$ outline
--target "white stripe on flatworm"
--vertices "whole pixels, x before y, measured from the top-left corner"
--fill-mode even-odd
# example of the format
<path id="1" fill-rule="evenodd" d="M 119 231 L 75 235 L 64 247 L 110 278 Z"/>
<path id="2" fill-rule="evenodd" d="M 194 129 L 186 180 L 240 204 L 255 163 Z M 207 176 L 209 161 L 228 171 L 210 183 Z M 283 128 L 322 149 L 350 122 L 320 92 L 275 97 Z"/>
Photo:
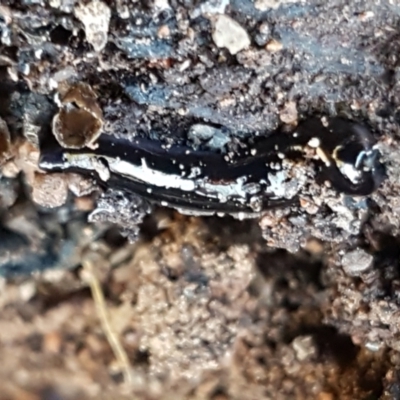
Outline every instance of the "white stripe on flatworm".
<path id="1" fill-rule="evenodd" d="M 260 190 L 260 186 L 256 184 L 248 184 L 246 176 L 238 177 L 236 180 L 225 183 L 214 183 L 206 178 L 192 179 L 183 178 L 182 176 L 173 174 L 168 174 L 152 168 L 148 166 L 144 158 L 141 159 L 141 165 L 139 166 L 117 158 L 113 158 L 105 156 L 89 154 L 74 154 L 66 153 L 64 158 L 67 163 L 59 164 L 63 168 L 76 167 L 97 172 L 103 181 L 107 181 L 110 176 L 110 171 L 125 177 L 135 179 L 141 181 L 145 184 L 166 188 L 172 188 L 188 192 L 193 192 L 200 195 L 217 199 L 222 203 L 226 202 L 233 199 L 243 204 L 248 200 L 248 196 L 261 195 Z M 285 171 L 280 171 L 273 174 L 271 173 L 267 174 L 270 182 L 270 186 L 267 190 L 267 194 L 272 194 L 274 198 L 278 198 L 285 197 L 286 187 L 283 183 L 287 177 Z M 108 167 L 102 162 L 102 160 L 107 161 Z"/>

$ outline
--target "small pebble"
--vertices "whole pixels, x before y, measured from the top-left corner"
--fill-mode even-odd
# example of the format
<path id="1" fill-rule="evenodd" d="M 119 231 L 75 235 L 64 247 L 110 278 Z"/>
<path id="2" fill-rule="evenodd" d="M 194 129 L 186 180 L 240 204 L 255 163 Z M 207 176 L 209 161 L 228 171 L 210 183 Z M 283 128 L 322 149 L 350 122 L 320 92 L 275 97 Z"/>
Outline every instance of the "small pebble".
<path id="1" fill-rule="evenodd" d="M 255 8 L 261 11 L 265 11 L 271 9 L 275 9 L 279 8 L 282 4 L 289 3 L 294 3 L 300 1 L 298 0 L 255 0 L 254 5 Z"/>
<path id="2" fill-rule="evenodd" d="M 63 174 L 51 174 L 35 173 L 34 178 L 32 194 L 32 198 L 34 202 L 42 206 L 51 208 L 58 207 L 66 203 L 68 191 L 67 181 Z"/>
<path id="3" fill-rule="evenodd" d="M 270 35 L 271 31 L 270 26 L 267 22 L 262 22 L 264 23 L 261 23 L 258 30 L 259 30 L 260 34 L 265 35 Z"/>
<path id="4" fill-rule="evenodd" d="M 217 47 L 222 48 L 227 48 L 229 52 L 233 55 L 246 48 L 251 44 L 249 36 L 244 28 L 234 20 L 229 17 L 225 15 L 218 15 L 215 20 L 215 24 L 213 34 L 212 32 L 212 37 Z"/>
<path id="5" fill-rule="evenodd" d="M 170 8 L 170 6 L 168 0 L 155 0 L 154 3 L 154 8 L 160 9 L 162 10 Z"/>
<path id="6" fill-rule="evenodd" d="M 164 25 L 160 26 L 157 32 L 157 37 L 161 39 L 168 38 L 170 35 L 170 27 L 169 29 L 168 25 Z"/>
<path id="7" fill-rule="evenodd" d="M 368 342 L 364 343 L 365 347 L 370 351 L 373 352 L 377 352 L 384 347 L 384 343 L 379 341 L 375 342 L 371 341 L 366 341 Z"/>
<path id="8" fill-rule="evenodd" d="M 69 190 L 76 196 L 79 197 L 88 195 L 97 189 L 97 185 L 96 185 L 95 181 L 89 178 L 86 178 L 78 174 L 70 173 L 66 175 Z"/>
<path id="9" fill-rule="evenodd" d="M 281 50 L 282 50 L 283 46 L 282 43 L 274 39 L 271 39 L 267 44 L 265 48 L 266 48 L 267 51 L 272 52 L 277 52 Z"/>
<path id="10" fill-rule="evenodd" d="M 20 285 L 19 289 L 20 295 L 21 300 L 25 302 L 29 301 L 35 296 L 36 292 L 36 287 L 33 281 L 27 281 Z"/>
<path id="11" fill-rule="evenodd" d="M 2 165 L 1 171 L 3 176 L 7 178 L 16 178 L 19 173 L 21 170 L 21 168 L 13 161 L 9 161 Z"/>
<path id="12" fill-rule="evenodd" d="M 226 8 L 229 4 L 231 0 L 208 0 L 210 1 L 197 2 L 200 3 L 191 13 L 191 18 L 196 18 L 202 15 L 220 14 L 224 14 Z"/>
<path id="13" fill-rule="evenodd" d="M 77 209 L 83 211 L 92 211 L 95 207 L 94 201 L 92 197 L 88 196 L 83 196 L 85 197 L 78 197 L 74 199 L 74 202 Z"/>
<path id="14" fill-rule="evenodd" d="M 45 333 L 43 340 L 43 346 L 44 352 L 49 353 L 55 354 L 59 353 L 62 345 L 62 339 L 61 335 L 57 332 L 50 332 L 46 334 Z"/>
<path id="15" fill-rule="evenodd" d="M 317 400 L 334 400 L 335 398 L 335 397 L 332 393 L 326 392 L 320 392 L 317 398 Z"/>
<path id="16" fill-rule="evenodd" d="M 280 119 L 283 123 L 293 125 L 297 123 L 298 119 L 298 114 L 296 102 L 290 101 L 286 103 L 285 103 L 284 107 L 280 112 Z"/>
<path id="17" fill-rule="evenodd" d="M 193 140 L 196 141 L 208 140 L 212 138 L 216 133 L 218 129 L 208 125 L 202 124 L 195 124 L 190 127 L 188 134 L 188 137 Z"/>
<path id="18" fill-rule="evenodd" d="M 11 143 L 10 136 L 6 122 L 2 119 L 0 117 L 0 165 L 4 163 L 6 161 L 11 157 Z"/>
<path id="19" fill-rule="evenodd" d="M 197 145 L 201 144 L 206 142 L 208 147 L 215 149 L 220 149 L 228 143 L 230 139 L 228 134 L 224 132 L 220 129 L 208 125 L 202 124 L 193 124 L 188 133 L 188 137 Z"/>
<path id="20" fill-rule="evenodd" d="M 258 29 L 258 33 L 255 35 L 254 39 L 257 44 L 262 47 L 265 46 L 270 39 L 271 31 L 269 24 L 266 22 L 262 22 L 264 23 L 261 23 Z"/>
<path id="21" fill-rule="evenodd" d="M 348 275 L 353 276 L 358 276 L 363 273 L 370 269 L 373 263 L 373 256 L 369 254 L 362 249 L 358 248 L 345 254 L 342 258 L 342 266 L 344 270 Z"/>
<path id="22" fill-rule="evenodd" d="M 370 11 L 365 11 L 361 13 L 360 13 L 358 17 L 360 20 L 360 21 L 364 22 L 373 18 L 375 17 L 374 12 Z"/>
<path id="23" fill-rule="evenodd" d="M 95 0 L 85 5 L 79 4 L 74 11 L 76 17 L 83 23 L 87 40 L 93 47 L 96 52 L 100 51 L 107 45 L 109 24 L 111 16 L 111 10 L 106 4 L 100 1 Z"/>
<path id="24" fill-rule="evenodd" d="M 317 349 L 312 336 L 308 335 L 306 336 L 299 336 L 294 339 L 292 343 L 292 346 L 296 354 L 296 356 L 299 361 L 303 361 L 309 359 L 313 357 L 317 354 Z"/>

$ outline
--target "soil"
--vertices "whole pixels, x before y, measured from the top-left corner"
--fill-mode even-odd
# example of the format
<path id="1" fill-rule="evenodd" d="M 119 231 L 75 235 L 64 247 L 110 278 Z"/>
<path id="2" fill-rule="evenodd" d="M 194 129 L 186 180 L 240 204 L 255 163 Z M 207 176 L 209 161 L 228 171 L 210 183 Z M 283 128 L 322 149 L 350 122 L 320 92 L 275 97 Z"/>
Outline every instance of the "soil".
<path id="1" fill-rule="evenodd" d="M 390 0 L 331 1 L 213 0 L 90 1 L 60 0 L 2 0 L 0 6 L 0 355 L 0 399 L 34 400 L 39 399 L 306 399 L 329 400 L 400 399 L 400 289 L 399 246 L 400 151 L 399 30 L 400 5 Z M 77 82 L 88 85 L 97 96 L 96 119 L 102 112 L 102 134 L 128 138 L 143 136 L 170 143 L 190 141 L 189 128 L 202 124 L 227 131 L 230 141 L 266 134 L 282 124 L 292 125 L 310 116 L 340 116 L 364 123 L 375 133 L 388 178 L 373 195 L 354 199 L 315 183 L 312 169 L 299 171 L 309 180 L 300 204 L 269 212 L 260 220 L 188 217 L 164 208 L 155 209 L 130 231 L 139 240 L 130 244 L 115 222 L 127 222 L 123 205 L 114 206 L 114 215 L 89 224 L 88 215 L 98 204 L 99 192 L 92 183 L 75 174 L 45 174 L 37 168 L 41 144 L 53 140 L 52 120 L 59 108 L 58 94 Z M 128 360 L 121 366 L 102 314 Z M 105 304 L 93 292 L 93 279 L 100 284 Z M 225 137 L 215 136 L 213 146 L 223 145 Z M 92 278 L 88 277 L 87 264 L 94 266 Z"/>

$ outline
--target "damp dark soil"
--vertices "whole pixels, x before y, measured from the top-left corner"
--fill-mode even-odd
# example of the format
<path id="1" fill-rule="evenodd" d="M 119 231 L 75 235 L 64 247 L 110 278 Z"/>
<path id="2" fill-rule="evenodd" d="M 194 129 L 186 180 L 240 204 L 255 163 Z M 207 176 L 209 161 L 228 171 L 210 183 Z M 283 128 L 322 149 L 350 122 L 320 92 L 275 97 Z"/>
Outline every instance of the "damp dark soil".
<path id="1" fill-rule="evenodd" d="M 400 6 L 396 1 L 238 0 L 153 0 L 147 1 L 1 0 L 0 11 L 0 399 L 26 400 L 53 399 L 255 399 L 380 400 L 400 399 L 400 148 L 399 144 L 400 104 Z M 366 197 L 347 197 L 312 182 L 313 171 L 305 170 L 311 182 L 299 205 L 272 211 L 259 220 L 239 221 L 229 217 L 188 217 L 162 207 L 151 211 L 135 231 L 139 240 L 130 244 L 116 223 L 125 218 L 124 206 L 114 207 L 114 215 L 89 224 L 88 216 L 98 203 L 99 191 L 88 181 L 75 174 L 47 174 L 37 168 L 41 145 L 54 141 L 52 120 L 61 107 L 60 94 L 78 83 L 97 95 L 96 106 L 86 108 L 79 99 L 70 102 L 80 116 L 103 134 L 131 139 L 139 135 L 166 142 L 186 142 L 192 126 L 213 128 L 213 147 L 223 146 L 225 139 L 237 140 L 266 134 L 284 124 L 292 126 L 306 118 L 340 116 L 367 125 L 376 139 L 387 177 L 377 191 Z M 101 306 L 106 308 L 109 325 L 127 358 L 127 364 L 121 366 L 100 320 Z M 91 293 L 84 262 L 89 259 L 106 301 L 102 306 Z"/>

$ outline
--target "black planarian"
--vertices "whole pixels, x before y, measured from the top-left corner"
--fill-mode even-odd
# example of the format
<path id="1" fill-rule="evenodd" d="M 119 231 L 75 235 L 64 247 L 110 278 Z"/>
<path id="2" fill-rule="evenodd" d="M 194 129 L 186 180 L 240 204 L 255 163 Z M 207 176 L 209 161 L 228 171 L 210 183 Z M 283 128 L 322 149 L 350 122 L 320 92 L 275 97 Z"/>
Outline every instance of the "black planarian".
<path id="1" fill-rule="evenodd" d="M 244 146 L 231 152 L 221 152 L 197 149 L 183 145 L 167 145 L 157 141 L 143 138 L 136 138 L 132 140 L 121 139 L 104 134 L 99 137 L 95 148 L 68 149 L 58 146 L 42 147 L 40 167 L 48 171 L 71 171 L 94 177 L 103 188 L 110 189 L 121 189 L 141 196 L 152 203 L 168 206 L 189 214 L 241 214 L 248 217 L 260 215 L 266 209 L 285 206 L 296 198 L 291 193 L 290 183 L 295 169 L 305 162 L 313 162 L 317 170 L 316 176 L 319 183 L 327 181 L 339 192 L 355 196 L 366 196 L 376 190 L 385 177 L 384 167 L 380 162 L 375 139 L 366 126 L 340 118 L 334 118 L 323 123 L 319 118 L 306 120 L 290 133 L 278 130 L 264 137 L 256 137 Z"/>

